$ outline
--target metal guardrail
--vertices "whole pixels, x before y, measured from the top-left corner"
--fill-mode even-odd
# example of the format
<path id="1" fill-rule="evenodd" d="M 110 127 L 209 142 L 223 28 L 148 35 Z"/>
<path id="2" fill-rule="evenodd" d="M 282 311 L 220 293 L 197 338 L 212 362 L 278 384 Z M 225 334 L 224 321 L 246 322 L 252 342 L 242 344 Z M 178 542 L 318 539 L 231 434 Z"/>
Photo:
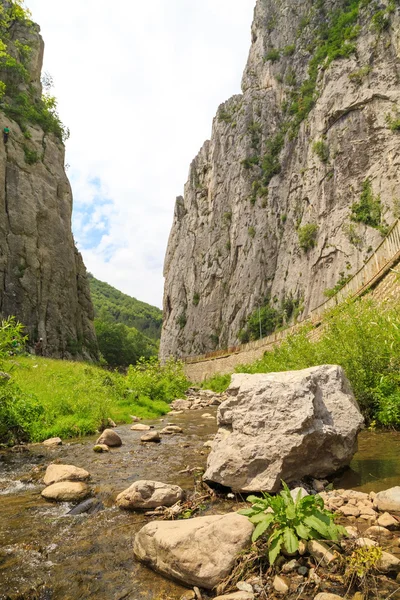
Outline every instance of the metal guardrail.
<path id="1" fill-rule="evenodd" d="M 310 310 L 306 317 L 295 324 L 287 328 L 255 341 L 221 350 L 207 353 L 203 355 L 191 356 L 181 359 L 187 364 L 191 364 L 224 357 L 269 346 L 274 346 L 308 322 L 315 324 L 319 322 L 324 312 L 333 308 L 345 300 L 359 296 L 364 293 L 381 279 L 400 258 L 400 220 L 398 219 L 392 226 L 386 236 L 370 257 L 354 276 L 331 298 Z"/>

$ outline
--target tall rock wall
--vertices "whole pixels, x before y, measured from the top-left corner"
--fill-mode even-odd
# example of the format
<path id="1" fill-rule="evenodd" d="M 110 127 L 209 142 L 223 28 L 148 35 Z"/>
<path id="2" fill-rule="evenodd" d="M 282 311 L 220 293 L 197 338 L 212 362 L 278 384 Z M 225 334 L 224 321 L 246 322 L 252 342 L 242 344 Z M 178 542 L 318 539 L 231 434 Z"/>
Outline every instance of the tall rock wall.
<path id="1" fill-rule="evenodd" d="M 47 129 L 54 127 L 55 121 L 46 120 L 48 114 L 41 103 L 42 87 L 40 81 L 44 46 L 38 26 L 23 19 L 10 17 L 0 28 L 8 57 L 14 58 L 15 62 L 3 58 L 0 62 L 0 80 L 6 84 L 6 91 L 0 105 L 0 130 L 7 126 L 11 129 L 7 145 L 0 139 L 0 314 L 2 318 L 14 314 L 27 328 L 32 343 L 42 336 L 45 354 L 56 357 L 82 356 L 97 357 L 97 343 L 92 321 L 94 317 L 85 267 L 81 256 L 75 246 L 71 228 L 72 198 L 71 188 L 64 169 L 65 148 L 60 136 Z M 13 3 L 2 1 L 0 5 L 1 10 L 9 11 Z M 19 66 L 24 65 L 25 72 Z M 34 108 L 39 116 L 32 112 Z"/>
<path id="2" fill-rule="evenodd" d="M 252 29 L 252 44 L 242 83 L 242 94 L 235 96 L 220 106 L 213 123 L 211 140 L 206 142 L 191 165 L 183 197 L 178 197 L 165 262 L 164 322 L 161 344 L 161 357 L 193 355 L 236 344 L 249 316 L 267 303 L 289 321 L 294 312 L 305 314 L 326 299 L 324 293 L 356 271 L 379 243 L 387 228 L 400 214 L 400 135 L 396 129 L 400 106 L 400 9 L 398 1 L 340 0 L 301 1 L 285 0 L 257 0 Z"/>

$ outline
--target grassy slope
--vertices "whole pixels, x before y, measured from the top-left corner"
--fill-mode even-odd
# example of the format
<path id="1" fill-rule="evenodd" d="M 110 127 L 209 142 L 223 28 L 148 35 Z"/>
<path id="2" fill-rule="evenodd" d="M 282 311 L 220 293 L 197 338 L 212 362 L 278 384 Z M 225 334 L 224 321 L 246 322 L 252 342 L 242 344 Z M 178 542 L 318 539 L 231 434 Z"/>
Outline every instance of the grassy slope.
<path id="1" fill-rule="evenodd" d="M 117 373 L 112 373 L 86 363 L 74 362 L 28 356 L 7 362 L 7 370 L 12 375 L 12 379 L 23 392 L 35 395 L 44 409 L 43 415 L 32 425 L 31 438 L 38 441 L 54 436 L 64 437 L 94 433 L 101 424 L 102 419 L 112 418 L 116 422 L 131 422 L 130 415 L 135 415 L 145 418 L 154 418 L 169 411 L 169 405 L 165 402 L 158 400 L 153 401 L 143 396 L 137 399 L 130 389 L 127 378 Z"/>
<path id="2" fill-rule="evenodd" d="M 116 322 L 135 328 L 150 338 L 156 340 L 160 338 L 162 322 L 162 311 L 158 308 L 142 302 L 123 293 L 106 283 L 100 281 L 90 275 L 89 278 L 92 300 L 95 308 L 96 316 L 98 316 L 105 311 Z"/>

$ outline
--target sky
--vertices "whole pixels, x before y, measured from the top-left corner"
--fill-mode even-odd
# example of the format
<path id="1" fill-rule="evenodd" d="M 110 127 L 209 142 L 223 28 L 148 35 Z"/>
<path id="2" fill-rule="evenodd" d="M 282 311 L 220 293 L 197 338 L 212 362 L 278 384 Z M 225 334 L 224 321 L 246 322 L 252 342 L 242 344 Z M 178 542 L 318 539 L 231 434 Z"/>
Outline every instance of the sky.
<path id="1" fill-rule="evenodd" d="M 182 195 L 191 162 L 211 132 L 212 120 L 220 103 L 240 92 L 240 83 L 250 46 L 250 32 L 255 0 L 112 0 L 26 0 L 35 21 L 40 24 L 45 43 L 44 71 L 52 75 L 61 120 L 70 128 L 66 160 L 74 197 L 73 232 L 87 268 L 97 278 L 136 298 L 157 306 L 162 306 L 164 256 L 171 227 L 176 196 Z"/>

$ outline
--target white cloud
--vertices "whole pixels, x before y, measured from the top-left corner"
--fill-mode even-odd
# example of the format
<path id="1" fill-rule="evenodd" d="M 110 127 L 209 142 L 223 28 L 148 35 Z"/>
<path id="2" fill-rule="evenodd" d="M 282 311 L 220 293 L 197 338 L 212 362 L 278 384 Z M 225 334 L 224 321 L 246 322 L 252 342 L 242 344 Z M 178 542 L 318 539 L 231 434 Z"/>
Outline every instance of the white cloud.
<path id="1" fill-rule="evenodd" d="M 162 265 L 173 214 L 175 197 L 182 193 L 190 162 L 211 132 L 211 122 L 219 104 L 240 90 L 240 81 L 250 44 L 250 27 L 255 0 L 153 0 L 145 3 L 141 0 L 69 0 L 26 0 L 34 18 L 41 26 L 46 45 L 44 68 L 54 76 L 61 118 L 71 128 L 71 137 L 67 144 L 67 159 L 74 196 L 74 232 L 88 269 L 97 277 L 140 299 L 160 306 L 162 301 Z"/>

